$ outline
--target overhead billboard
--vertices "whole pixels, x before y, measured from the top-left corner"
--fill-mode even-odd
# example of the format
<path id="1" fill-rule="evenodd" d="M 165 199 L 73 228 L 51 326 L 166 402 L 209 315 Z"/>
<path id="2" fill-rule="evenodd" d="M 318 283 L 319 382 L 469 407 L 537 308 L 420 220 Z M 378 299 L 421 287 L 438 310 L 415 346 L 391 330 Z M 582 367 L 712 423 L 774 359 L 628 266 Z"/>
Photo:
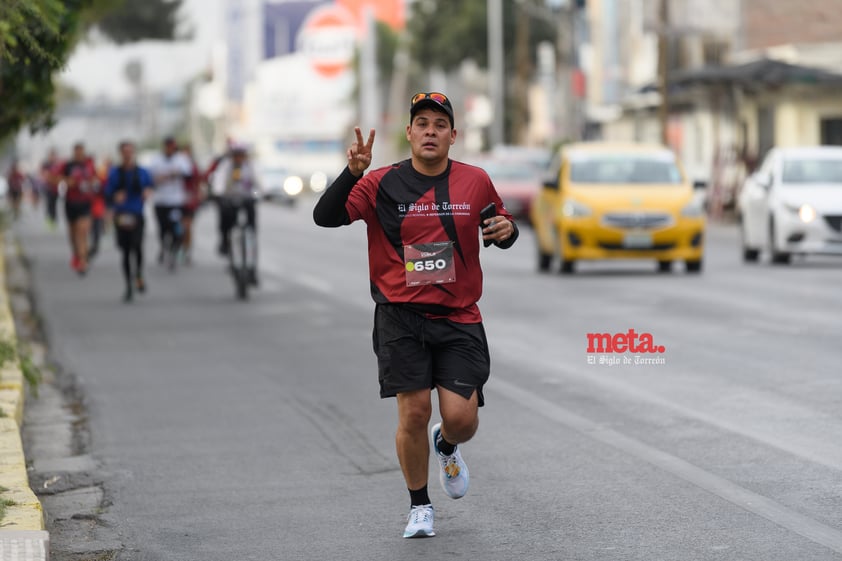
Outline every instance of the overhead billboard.
<path id="1" fill-rule="evenodd" d="M 264 7 L 264 54 L 266 58 L 257 68 L 254 86 L 253 107 L 250 112 L 251 128 L 257 136 L 280 138 L 337 138 L 346 133 L 356 113 L 351 101 L 355 81 L 352 66 L 356 49 L 365 38 L 368 14 L 396 28 L 404 25 L 404 0 L 292 0 L 283 2 L 265 2 Z"/>

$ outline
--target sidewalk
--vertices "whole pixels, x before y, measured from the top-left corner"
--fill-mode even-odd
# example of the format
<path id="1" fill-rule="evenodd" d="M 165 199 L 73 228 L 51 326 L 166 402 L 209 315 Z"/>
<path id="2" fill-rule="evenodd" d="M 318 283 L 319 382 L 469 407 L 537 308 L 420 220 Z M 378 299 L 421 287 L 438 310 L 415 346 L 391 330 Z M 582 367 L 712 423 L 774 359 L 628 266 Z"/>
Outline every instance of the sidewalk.
<path id="1" fill-rule="evenodd" d="M 0 256 L 0 274 L 4 280 L 0 292 L 0 344 L 3 362 L 0 366 L 0 498 L 2 502 L 0 524 L 0 559 L 12 561 L 37 561 L 49 559 L 49 535 L 46 531 L 41 503 L 30 487 L 21 436 L 26 391 L 26 383 L 17 354 L 17 335 L 10 305 L 10 292 L 6 272 L 6 256 L 16 252 L 11 235 L 0 236 L 5 255 Z"/>

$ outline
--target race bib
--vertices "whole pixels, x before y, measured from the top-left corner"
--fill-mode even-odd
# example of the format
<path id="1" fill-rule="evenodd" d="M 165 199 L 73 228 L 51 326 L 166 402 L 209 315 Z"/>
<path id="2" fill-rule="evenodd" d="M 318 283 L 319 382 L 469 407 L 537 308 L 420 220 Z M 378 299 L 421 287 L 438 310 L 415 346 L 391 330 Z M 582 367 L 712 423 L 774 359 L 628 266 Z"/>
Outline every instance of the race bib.
<path id="1" fill-rule="evenodd" d="M 404 245 L 404 255 L 407 286 L 416 286 L 428 284 L 440 284 L 456 282 L 453 252 L 454 243 L 450 241 L 421 244 Z"/>
<path id="2" fill-rule="evenodd" d="M 132 229 L 136 226 L 137 222 L 137 218 L 135 215 L 128 213 L 120 213 L 115 216 L 115 221 L 118 227 L 122 229 Z"/>

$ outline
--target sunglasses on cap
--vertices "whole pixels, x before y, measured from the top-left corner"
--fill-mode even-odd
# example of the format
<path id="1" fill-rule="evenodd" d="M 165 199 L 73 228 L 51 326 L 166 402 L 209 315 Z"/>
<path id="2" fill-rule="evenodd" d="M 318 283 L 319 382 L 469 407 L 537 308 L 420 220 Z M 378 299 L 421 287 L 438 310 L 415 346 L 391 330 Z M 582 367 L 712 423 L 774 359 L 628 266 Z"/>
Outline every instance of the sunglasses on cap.
<path id="1" fill-rule="evenodd" d="M 448 102 L 448 98 L 444 94 L 437 92 L 421 92 L 414 95 L 411 100 L 411 105 L 413 106 L 419 102 L 423 100 L 429 99 L 443 105 Z"/>

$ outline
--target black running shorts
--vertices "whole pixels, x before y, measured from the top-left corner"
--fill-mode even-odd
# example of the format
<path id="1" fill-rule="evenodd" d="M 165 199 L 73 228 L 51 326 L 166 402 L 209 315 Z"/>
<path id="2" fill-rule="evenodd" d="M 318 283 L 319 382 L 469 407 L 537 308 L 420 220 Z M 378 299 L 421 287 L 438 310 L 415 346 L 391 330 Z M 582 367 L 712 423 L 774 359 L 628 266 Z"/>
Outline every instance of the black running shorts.
<path id="1" fill-rule="evenodd" d="M 91 206 L 90 202 L 83 202 L 65 201 L 65 214 L 68 223 L 73 223 L 80 219 L 89 217 L 91 213 Z"/>
<path id="2" fill-rule="evenodd" d="M 373 337 L 373 348 L 377 356 L 381 398 L 392 397 L 399 393 L 441 386 L 468 399 L 477 390 L 479 407 L 484 405 L 483 386 L 489 378 L 490 358 L 484 328 L 481 323 L 466 324 L 453 322 L 446 319 L 430 319 L 396 304 L 376 304 Z"/>
<path id="3" fill-rule="evenodd" d="M 114 227 L 116 243 L 119 248 L 124 251 L 128 251 L 142 246 L 144 236 L 145 222 L 144 216 L 131 214 L 134 219 L 134 224 L 128 224 L 123 220 L 121 220 L 121 214 L 116 214 L 114 221 Z"/>

